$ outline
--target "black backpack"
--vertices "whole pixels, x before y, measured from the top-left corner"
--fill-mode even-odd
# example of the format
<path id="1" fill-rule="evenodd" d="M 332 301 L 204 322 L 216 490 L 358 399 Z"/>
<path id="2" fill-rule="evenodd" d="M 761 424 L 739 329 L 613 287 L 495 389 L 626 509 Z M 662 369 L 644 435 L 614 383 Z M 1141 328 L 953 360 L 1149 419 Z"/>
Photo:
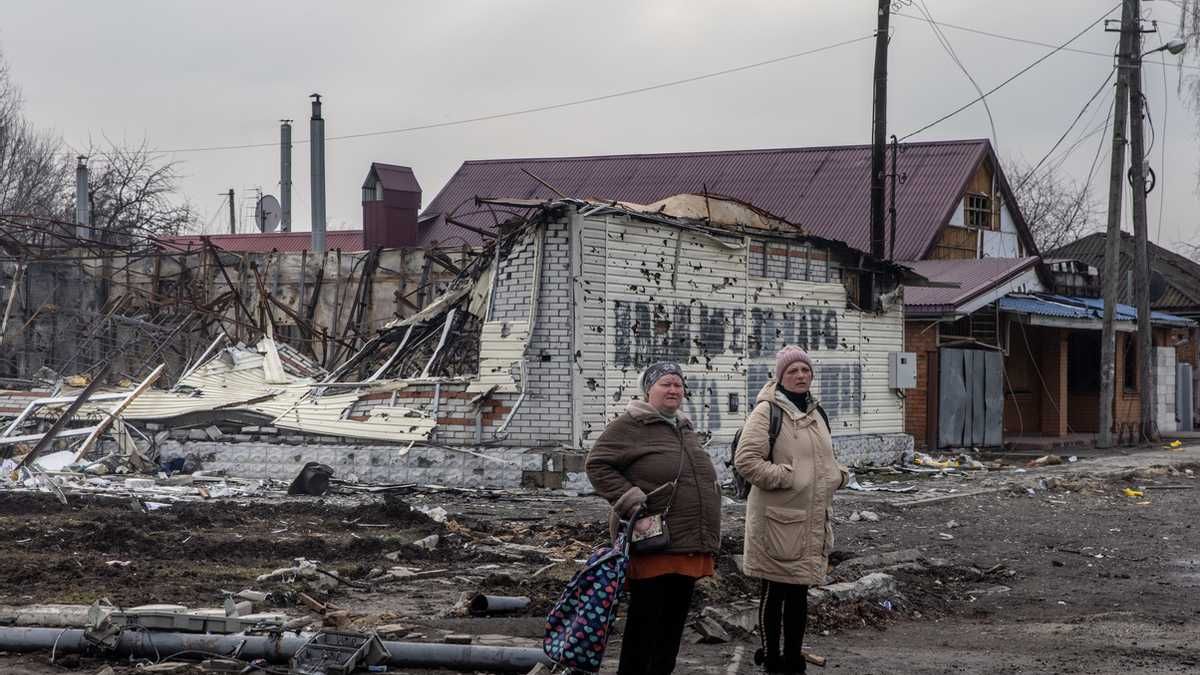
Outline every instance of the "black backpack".
<path id="1" fill-rule="evenodd" d="M 730 445 L 729 459 L 724 464 L 731 469 L 733 477 L 735 497 L 741 500 L 747 499 L 752 486 L 736 469 L 734 462 L 744 426 L 735 433 Z M 767 461 L 772 461 L 773 449 L 782 426 L 783 410 L 776 404 L 769 401 L 770 409 L 769 432 L 769 448 Z M 825 422 L 827 429 L 831 429 L 828 416 L 825 410 L 818 403 L 816 410 Z"/>

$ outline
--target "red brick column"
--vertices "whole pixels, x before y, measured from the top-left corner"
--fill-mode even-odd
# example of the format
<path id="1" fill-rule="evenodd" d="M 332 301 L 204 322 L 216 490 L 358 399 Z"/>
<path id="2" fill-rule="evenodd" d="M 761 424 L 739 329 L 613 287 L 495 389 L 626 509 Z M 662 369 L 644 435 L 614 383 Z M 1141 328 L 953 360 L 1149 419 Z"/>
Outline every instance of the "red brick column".
<path id="1" fill-rule="evenodd" d="M 1039 332 L 1034 348 L 1039 352 L 1036 356 L 1038 365 L 1045 388 L 1042 392 L 1041 401 L 1041 431 L 1044 436 L 1065 436 L 1068 431 L 1068 332 L 1061 329 L 1045 329 Z"/>

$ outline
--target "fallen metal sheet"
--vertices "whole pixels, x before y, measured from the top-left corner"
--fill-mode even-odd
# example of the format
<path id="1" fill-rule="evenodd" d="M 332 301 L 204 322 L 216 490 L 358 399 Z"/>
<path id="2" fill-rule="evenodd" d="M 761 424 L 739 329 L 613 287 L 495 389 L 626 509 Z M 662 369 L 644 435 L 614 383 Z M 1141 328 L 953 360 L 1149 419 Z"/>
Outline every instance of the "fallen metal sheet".
<path id="1" fill-rule="evenodd" d="M 0 437 L 0 446 L 22 443 L 36 442 L 42 438 L 45 434 L 41 433 L 18 436 L 10 436 Z M 85 436 L 94 432 L 98 427 L 92 427 L 81 428 L 65 430 L 57 434 L 57 438 L 80 436 Z"/>
<path id="2" fill-rule="evenodd" d="M 434 300 L 421 311 L 409 317 L 388 323 L 386 327 L 391 328 L 401 327 L 423 323 L 448 311 L 464 297 L 473 291 L 476 284 L 468 279 L 462 279 L 455 286 Z"/>
<path id="3" fill-rule="evenodd" d="M 523 359 L 529 336 L 526 322 L 490 321 L 484 323 L 481 331 L 479 376 L 468 388 L 468 392 L 477 393 L 496 387 L 496 391 L 504 393 L 516 393 L 520 391 L 512 375 L 513 366 Z"/>
<path id="4" fill-rule="evenodd" d="M 96 429 L 84 441 L 76 451 L 75 460 L 79 461 L 99 439 L 102 434 L 109 428 L 117 417 L 123 414 L 130 404 L 151 387 L 165 369 L 165 364 L 160 364 L 151 374 L 132 390 L 115 406 L 111 409 L 104 411 L 105 416 Z"/>
<path id="5" fill-rule="evenodd" d="M 846 485 L 850 490 L 869 492 L 882 492 L 909 493 L 918 492 L 917 486 L 907 486 L 899 487 L 884 485 L 879 485 L 869 481 L 860 481 L 853 479 Z"/>
<path id="6" fill-rule="evenodd" d="M 355 392 L 314 397 L 310 394 L 316 383 L 309 378 L 294 378 L 289 384 L 271 384 L 266 381 L 263 355 L 244 351 L 237 352 L 232 364 L 222 357 L 215 357 L 185 377 L 173 391 L 151 391 L 137 399 L 123 414 L 126 419 L 165 419 L 190 413 L 218 410 L 236 410 L 260 414 L 273 419 L 273 425 L 279 428 L 323 435 L 386 441 L 420 441 L 428 439 L 437 421 L 414 409 L 390 406 L 369 407 L 363 419 L 350 418 L 349 411 L 361 398 L 362 392 Z M 394 383 L 382 381 L 371 389 L 394 387 Z"/>

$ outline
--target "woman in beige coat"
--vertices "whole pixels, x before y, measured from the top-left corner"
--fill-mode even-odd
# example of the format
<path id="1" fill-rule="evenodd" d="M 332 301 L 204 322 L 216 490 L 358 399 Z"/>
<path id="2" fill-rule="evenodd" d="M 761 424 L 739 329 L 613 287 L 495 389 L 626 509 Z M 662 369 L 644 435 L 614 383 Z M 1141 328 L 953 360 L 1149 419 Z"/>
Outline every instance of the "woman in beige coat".
<path id="1" fill-rule="evenodd" d="M 760 612 L 760 630 L 763 641 L 763 664 L 769 673 L 804 673 L 807 667 L 801 651 L 806 622 L 808 586 L 822 583 L 826 574 L 829 554 L 832 550 L 831 507 L 833 491 L 846 485 L 849 472 L 835 461 L 828 419 L 810 391 L 814 375 L 810 356 L 798 347 L 787 346 L 777 354 L 775 377 L 759 392 L 756 405 L 745 425 L 735 458 L 735 467 L 753 486 L 748 497 L 744 546 L 744 573 L 764 580 Z M 782 424 L 772 450 L 769 431 L 772 405 L 782 411 Z"/>

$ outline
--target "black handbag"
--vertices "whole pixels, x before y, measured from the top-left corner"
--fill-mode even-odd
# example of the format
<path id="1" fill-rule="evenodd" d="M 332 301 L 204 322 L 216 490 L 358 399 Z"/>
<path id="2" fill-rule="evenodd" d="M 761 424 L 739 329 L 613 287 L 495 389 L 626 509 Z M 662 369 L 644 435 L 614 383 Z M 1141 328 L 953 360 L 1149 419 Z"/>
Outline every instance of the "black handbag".
<path id="1" fill-rule="evenodd" d="M 634 516 L 634 521 L 630 538 L 630 548 L 632 553 L 650 553 L 664 550 L 670 546 L 671 540 L 666 517 L 671 507 L 682 470 L 686 448 L 681 445 L 680 450 L 680 461 L 676 476 L 672 481 L 661 486 L 649 494 L 654 494 L 670 485 L 671 493 L 666 507 L 662 513 L 643 516 L 639 513 Z"/>

